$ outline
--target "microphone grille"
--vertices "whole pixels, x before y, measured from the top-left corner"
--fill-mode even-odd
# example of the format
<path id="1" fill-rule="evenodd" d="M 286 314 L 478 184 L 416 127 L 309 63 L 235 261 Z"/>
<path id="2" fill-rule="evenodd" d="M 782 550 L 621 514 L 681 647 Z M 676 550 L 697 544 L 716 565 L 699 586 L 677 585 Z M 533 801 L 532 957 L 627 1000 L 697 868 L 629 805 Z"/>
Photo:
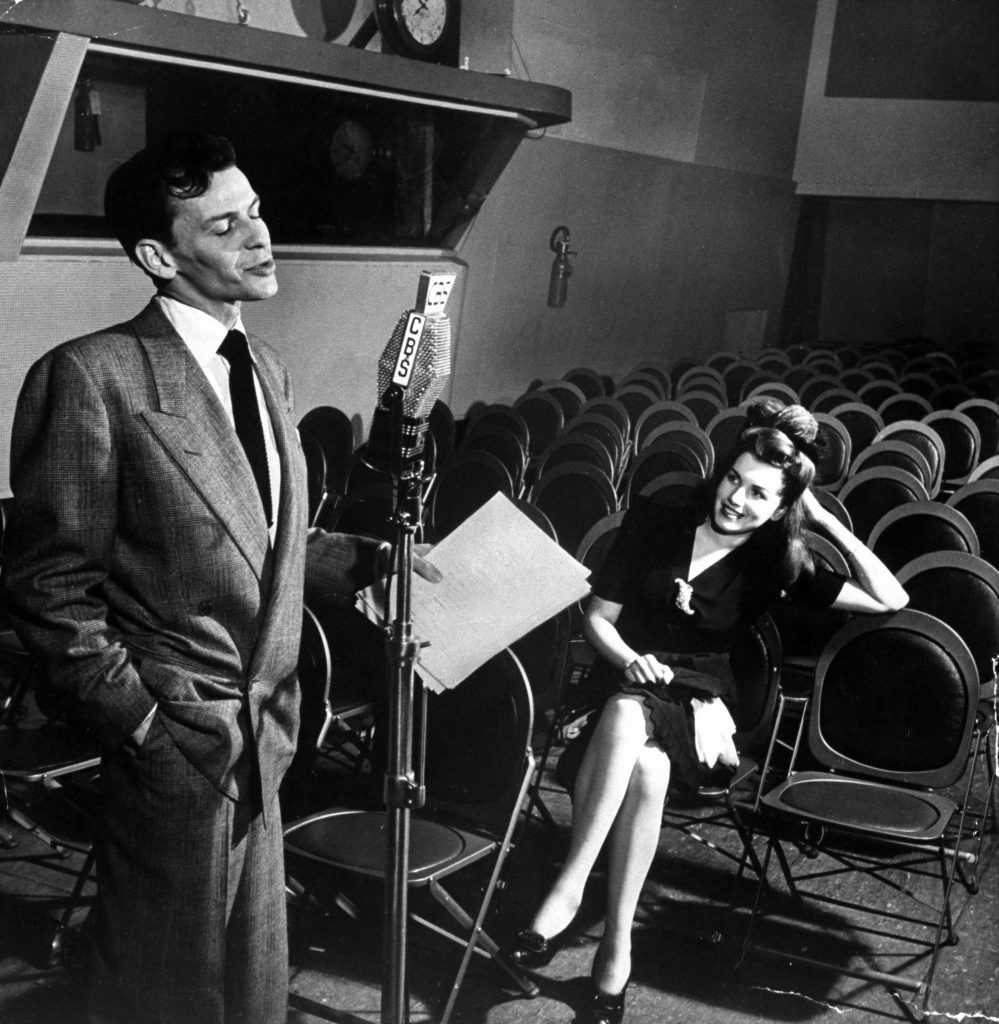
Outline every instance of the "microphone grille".
<path id="1" fill-rule="evenodd" d="M 410 311 L 402 313 L 391 335 L 389 342 L 381 354 L 378 364 L 376 403 L 380 405 L 383 397 L 392 382 L 396 360 L 401 347 L 406 329 Z"/>
<path id="2" fill-rule="evenodd" d="M 449 317 L 442 315 L 428 316 L 416 355 L 410 381 L 403 394 L 402 403 L 403 415 L 411 419 L 426 418 L 442 392 L 450 374 L 451 329 Z M 399 352 L 402 345 L 411 311 L 406 311 L 401 316 L 384 351 L 379 359 L 377 385 L 378 389 L 377 404 L 381 405 L 382 397 L 391 385 Z"/>
<path id="3" fill-rule="evenodd" d="M 429 316 L 424 332 L 424 337 L 416 358 L 416 363 L 411 384 L 403 399 L 404 415 L 414 418 L 426 418 L 441 395 L 450 373 L 451 333 L 450 321 L 447 316 Z"/>

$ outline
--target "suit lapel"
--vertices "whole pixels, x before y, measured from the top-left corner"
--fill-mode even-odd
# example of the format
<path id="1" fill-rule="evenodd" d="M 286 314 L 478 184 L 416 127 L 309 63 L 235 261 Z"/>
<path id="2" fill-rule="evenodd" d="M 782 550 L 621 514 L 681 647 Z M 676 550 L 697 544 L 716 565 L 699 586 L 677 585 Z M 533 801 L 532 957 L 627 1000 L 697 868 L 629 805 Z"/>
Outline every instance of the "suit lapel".
<path id="1" fill-rule="evenodd" d="M 164 447 L 227 530 L 258 576 L 262 576 L 269 545 L 267 529 L 260 503 L 246 498 L 256 493 L 256 485 L 248 462 L 233 428 L 214 390 L 188 349 L 155 304 L 151 304 L 131 322 L 147 357 L 157 392 L 158 409 L 145 409 L 141 413 Z"/>
<path id="2" fill-rule="evenodd" d="M 279 373 L 266 352 L 260 350 L 250 338 L 259 378 L 273 428 L 282 470 L 272 582 L 270 597 L 251 669 L 251 676 L 270 676 L 274 670 L 267 660 L 283 657 L 284 641 L 289 637 L 297 638 L 302 613 L 304 569 L 304 541 L 307 524 L 305 497 L 304 461 L 298 436 Z"/>

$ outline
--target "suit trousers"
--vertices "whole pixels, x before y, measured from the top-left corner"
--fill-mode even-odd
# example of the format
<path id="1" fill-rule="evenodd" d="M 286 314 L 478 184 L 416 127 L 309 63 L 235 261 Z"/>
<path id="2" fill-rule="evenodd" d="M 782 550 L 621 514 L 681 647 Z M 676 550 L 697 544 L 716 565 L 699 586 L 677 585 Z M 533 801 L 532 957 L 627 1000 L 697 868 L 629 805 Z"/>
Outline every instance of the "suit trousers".
<path id="1" fill-rule="evenodd" d="M 103 819 L 97 844 L 98 898 L 90 965 L 89 1012 L 93 1024 L 284 1024 L 287 1015 L 288 953 L 281 817 L 276 796 L 262 809 L 257 801 L 235 801 L 225 796 L 181 755 L 157 713 L 140 750 L 125 746 L 106 757 L 101 770 L 104 793 Z"/>

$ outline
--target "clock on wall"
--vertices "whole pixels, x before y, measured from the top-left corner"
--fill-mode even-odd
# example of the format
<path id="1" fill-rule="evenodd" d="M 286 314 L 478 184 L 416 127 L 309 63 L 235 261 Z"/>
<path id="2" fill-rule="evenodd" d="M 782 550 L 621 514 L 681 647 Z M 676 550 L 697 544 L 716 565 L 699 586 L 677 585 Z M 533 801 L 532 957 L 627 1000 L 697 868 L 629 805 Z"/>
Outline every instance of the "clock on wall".
<path id="1" fill-rule="evenodd" d="M 339 122 L 333 131 L 329 147 L 329 158 L 334 171 L 340 178 L 349 181 L 359 180 L 366 174 L 375 156 L 375 145 L 373 136 L 369 128 L 359 120 L 348 118 Z"/>
<path id="2" fill-rule="evenodd" d="M 460 0 L 375 0 L 374 11 L 379 30 L 393 52 L 405 56 L 428 61 L 440 59 L 445 48 L 455 39 L 457 33 Z"/>

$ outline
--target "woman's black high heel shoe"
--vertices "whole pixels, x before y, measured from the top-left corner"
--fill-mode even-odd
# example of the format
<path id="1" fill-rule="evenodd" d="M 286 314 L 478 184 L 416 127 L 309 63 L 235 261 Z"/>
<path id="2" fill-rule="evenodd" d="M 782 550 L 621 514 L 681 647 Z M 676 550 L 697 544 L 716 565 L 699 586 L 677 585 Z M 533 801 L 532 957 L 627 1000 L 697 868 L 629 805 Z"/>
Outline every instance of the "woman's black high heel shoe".
<path id="1" fill-rule="evenodd" d="M 564 945 L 568 932 L 568 928 L 548 939 L 531 929 L 523 929 L 517 934 L 506 958 L 513 964 L 525 969 L 532 970 L 547 966 Z"/>
<path id="2" fill-rule="evenodd" d="M 592 993 L 587 1016 L 583 1018 L 587 1024 L 622 1024 L 624 1013 L 626 991 L 630 983 L 630 977 L 620 992 L 613 994 L 601 992 L 591 978 Z"/>

